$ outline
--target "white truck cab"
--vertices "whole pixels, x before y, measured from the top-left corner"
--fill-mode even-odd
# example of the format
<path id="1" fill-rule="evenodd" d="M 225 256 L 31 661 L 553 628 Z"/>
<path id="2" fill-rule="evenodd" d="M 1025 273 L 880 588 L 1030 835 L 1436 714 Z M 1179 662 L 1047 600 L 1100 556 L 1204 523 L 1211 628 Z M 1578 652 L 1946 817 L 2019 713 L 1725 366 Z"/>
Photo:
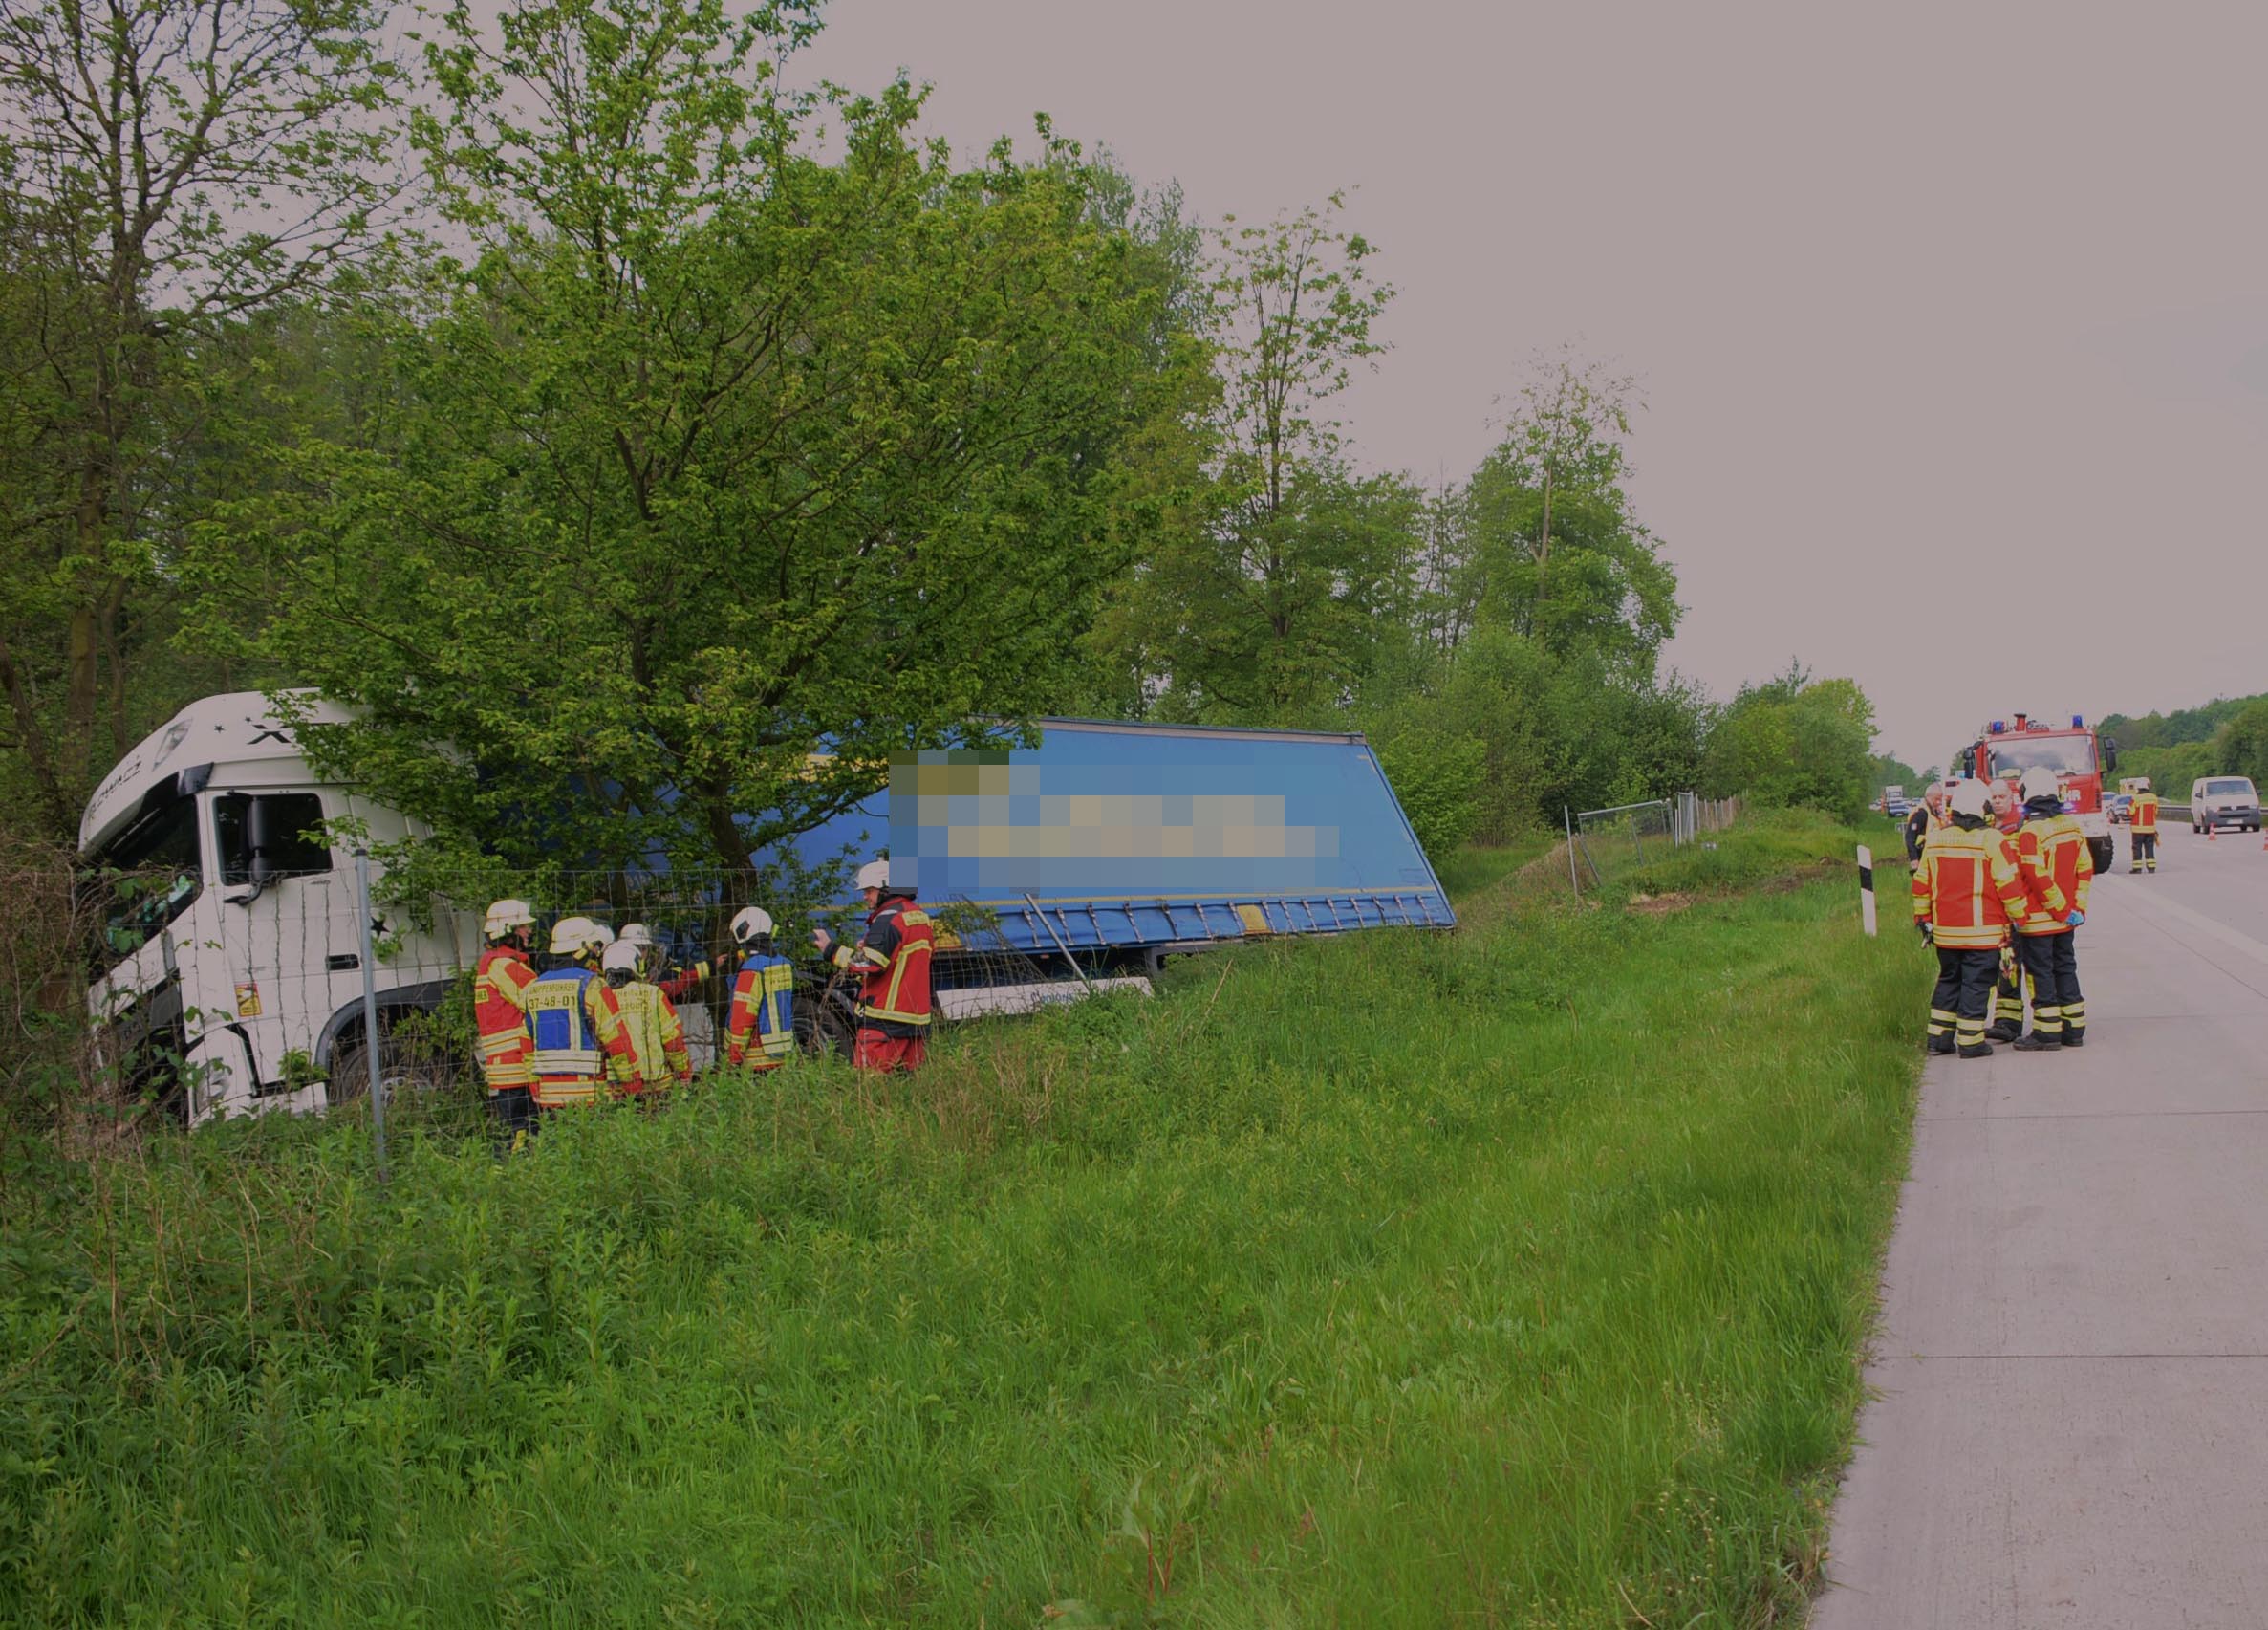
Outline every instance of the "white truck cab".
<path id="1" fill-rule="evenodd" d="M 318 776 L 262 692 L 235 692 L 196 701 L 131 750 L 100 784 L 82 818 L 78 847 L 84 868 L 118 873 L 88 999 L 116 1063 L 139 1084 L 179 1083 L 181 1113 L 192 1125 L 223 1115 L 323 1108 L 335 1075 L 344 1097 L 367 1064 L 362 1032 L 362 930 L 352 855 L 324 841 L 321 822 L 354 816 L 381 844 L 411 835 L 407 818 Z M 381 1019 L 434 1004 L 455 971 L 478 958 L 478 917 L 444 909 L 429 933 L 383 922 L 372 933 L 395 948 L 375 969 Z M 346 715 L 310 696 L 311 715 L 330 723 Z"/>

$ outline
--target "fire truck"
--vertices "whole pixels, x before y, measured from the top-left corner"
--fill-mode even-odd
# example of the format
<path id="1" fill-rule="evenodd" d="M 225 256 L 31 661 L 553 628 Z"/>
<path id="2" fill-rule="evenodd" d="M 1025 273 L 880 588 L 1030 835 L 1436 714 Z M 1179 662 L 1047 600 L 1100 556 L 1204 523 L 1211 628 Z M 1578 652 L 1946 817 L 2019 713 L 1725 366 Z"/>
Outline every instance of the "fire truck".
<path id="1" fill-rule="evenodd" d="M 2099 874 L 2112 869 L 2113 844 L 2103 796 L 2104 776 L 2117 769 L 2116 740 L 2099 736 L 2075 713 L 2066 728 L 2019 713 L 2011 720 L 1993 719 L 1949 760 L 1953 773 L 1990 779 L 2020 779 L 2026 770 L 2043 766 L 2054 771 L 2064 794 L 2064 810 L 2078 816 Z"/>

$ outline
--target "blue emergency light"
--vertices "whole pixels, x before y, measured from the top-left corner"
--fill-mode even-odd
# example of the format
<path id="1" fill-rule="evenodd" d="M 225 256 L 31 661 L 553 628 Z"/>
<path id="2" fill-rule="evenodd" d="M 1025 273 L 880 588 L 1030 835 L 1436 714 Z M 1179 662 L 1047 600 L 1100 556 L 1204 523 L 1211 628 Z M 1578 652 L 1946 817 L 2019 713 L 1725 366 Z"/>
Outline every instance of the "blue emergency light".
<path id="1" fill-rule="evenodd" d="M 1995 734 L 2003 733 L 2006 728 L 2005 721 L 1995 720 L 1990 723 L 1990 732 Z"/>
<path id="2" fill-rule="evenodd" d="M 2071 720 L 2073 729 L 2081 729 L 2084 728 L 2083 716 L 2074 714 Z"/>

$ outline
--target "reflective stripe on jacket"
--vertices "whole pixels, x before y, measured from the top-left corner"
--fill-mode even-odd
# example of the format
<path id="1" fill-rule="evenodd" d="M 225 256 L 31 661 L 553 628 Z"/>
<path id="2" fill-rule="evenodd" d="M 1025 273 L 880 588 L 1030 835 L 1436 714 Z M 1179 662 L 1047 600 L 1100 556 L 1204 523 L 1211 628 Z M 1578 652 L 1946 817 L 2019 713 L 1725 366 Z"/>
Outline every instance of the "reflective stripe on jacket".
<path id="1" fill-rule="evenodd" d="M 525 993 L 538 976 L 524 953 L 509 945 L 496 945 L 484 952 L 476 968 L 474 997 L 479 1061 L 488 1092 L 529 1087 L 534 1077 L 528 1059 L 532 1046 L 527 1021 Z"/>
<path id="2" fill-rule="evenodd" d="M 2026 894 L 2026 907 L 2016 927 L 2026 936 L 2066 933 L 2072 931 L 2063 919 L 2074 909 L 2085 912 L 2094 870 L 2093 858 L 2084 834 L 2076 817 L 2066 814 L 2027 818 L 2015 839 Z"/>
<path id="3" fill-rule="evenodd" d="M 726 1054 L 728 1063 L 768 1070 L 784 1062 L 793 1047 L 792 1013 L 794 977 L 791 964 L 786 958 L 752 955 L 745 959 L 736 977 L 727 1019 Z"/>
<path id="4" fill-rule="evenodd" d="M 608 1057 L 624 1057 L 628 1050 L 614 994 L 593 969 L 568 967 L 544 973 L 527 989 L 526 1002 L 533 1046 L 529 1061 L 534 1073 L 533 1096 L 536 1103 L 547 1107 L 596 1098 Z"/>
<path id="5" fill-rule="evenodd" d="M 1991 949 L 1999 946 L 2013 917 L 2022 915 L 2026 898 L 2012 841 L 1988 826 L 1972 830 L 1949 823 L 1930 835 L 1912 878 L 1914 919 L 1933 923 L 1933 943 L 1948 949 Z"/>
<path id="6" fill-rule="evenodd" d="M 690 1079 L 691 1068 L 680 1015 L 665 992 L 651 982 L 633 980 L 608 990 L 616 1006 L 624 1040 L 623 1053 L 610 1060 L 609 1076 L 618 1086 L 635 1093 Z"/>
<path id="7" fill-rule="evenodd" d="M 896 1036 L 922 1033 L 928 1029 L 932 1017 L 931 959 L 935 932 L 932 919 L 910 901 L 897 896 L 884 901 L 870 917 L 866 931 L 854 945 L 835 947 L 834 966 L 860 973 L 862 984 L 856 1013 L 859 1023 Z"/>

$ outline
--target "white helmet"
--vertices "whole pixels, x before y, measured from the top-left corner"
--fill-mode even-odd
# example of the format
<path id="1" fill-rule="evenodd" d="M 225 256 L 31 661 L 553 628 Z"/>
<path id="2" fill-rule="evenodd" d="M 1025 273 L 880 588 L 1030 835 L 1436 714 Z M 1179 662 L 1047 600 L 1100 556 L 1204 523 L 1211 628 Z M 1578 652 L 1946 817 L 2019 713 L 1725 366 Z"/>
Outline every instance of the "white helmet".
<path id="1" fill-rule="evenodd" d="M 2061 801 L 2062 788 L 2055 771 L 2045 766 L 2034 766 L 2024 772 L 2021 781 L 2021 794 L 2026 802 L 2039 798 L 2053 797 Z"/>
<path id="2" fill-rule="evenodd" d="M 860 890 L 888 888 L 890 881 L 890 866 L 887 858 L 877 858 L 860 867 L 855 878 L 855 886 Z"/>
<path id="3" fill-rule="evenodd" d="M 618 938 L 605 947 L 601 960 L 601 969 L 607 973 L 625 972 L 636 978 L 641 971 L 642 945 L 626 938 Z"/>
<path id="4" fill-rule="evenodd" d="M 609 945 L 615 938 L 611 930 L 588 917 L 578 915 L 560 919 L 552 927 L 548 948 L 553 954 L 576 954 Z"/>
<path id="5" fill-rule="evenodd" d="M 760 907 L 749 906 L 742 909 L 731 921 L 730 929 L 736 943 L 745 945 L 761 936 L 770 935 L 775 925 L 770 915 Z"/>
<path id="6" fill-rule="evenodd" d="M 508 898 L 494 902 L 487 909 L 484 921 L 484 933 L 489 940 L 503 940 L 518 929 L 532 927 L 536 921 L 530 904 L 523 899 Z"/>
<path id="7" fill-rule="evenodd" d="M 633 922 L 624 924 L 615 937 L 617 944 L 651 946 L 657 943 L 651 929 L 643 922 Z"/>
<path id="8" fill-rule="evenodd" d="M 1953 814 L 1982 818 L 1989 812 L 1989 795 L 1984 781 L 1975 778 L 1966 778 L 1954 783 L 1950 795 L 1950 807 Z"/>
<path id="9" fill-rule="evenodd" d="M 2135 777 L 2135 792 L 2146 792 L 2151 790 L 2151 783 L 2149 777 Z"/>

